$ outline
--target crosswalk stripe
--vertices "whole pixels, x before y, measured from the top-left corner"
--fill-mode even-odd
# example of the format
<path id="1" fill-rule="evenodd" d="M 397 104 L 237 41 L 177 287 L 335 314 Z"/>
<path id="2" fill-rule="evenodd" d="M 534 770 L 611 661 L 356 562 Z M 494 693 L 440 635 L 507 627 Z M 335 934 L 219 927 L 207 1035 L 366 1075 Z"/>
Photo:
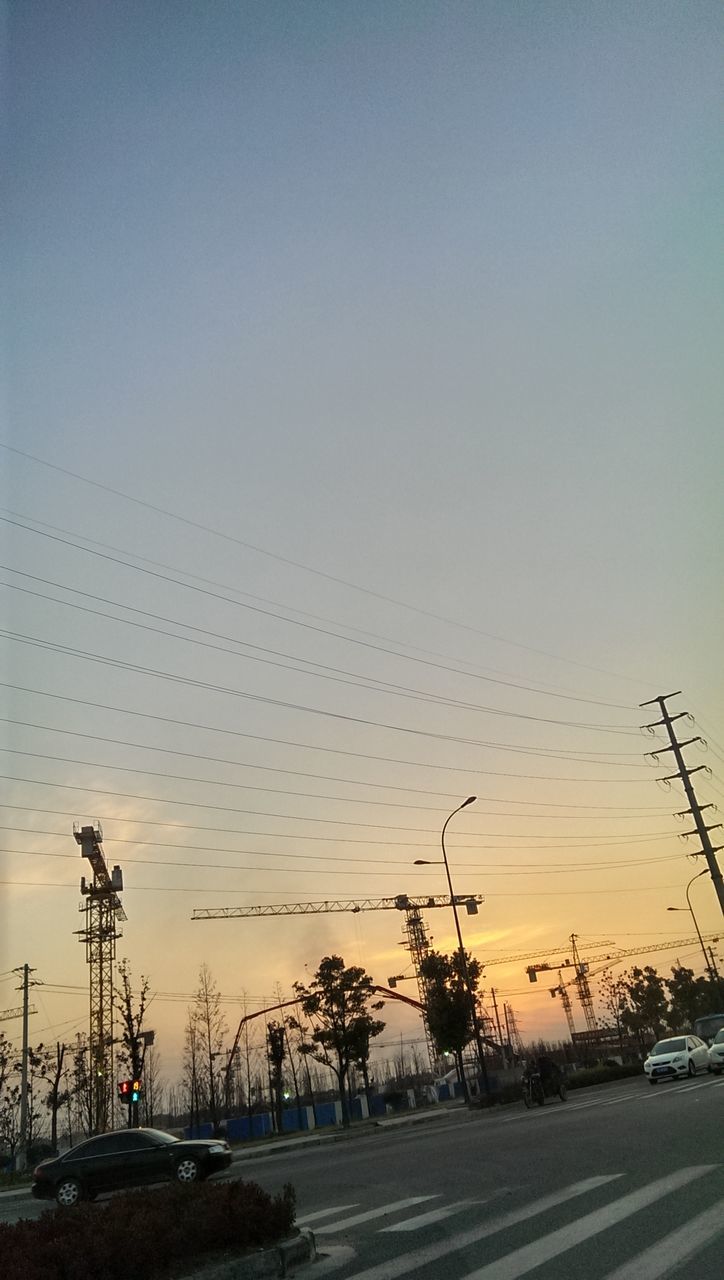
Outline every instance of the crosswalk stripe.
<path id="1" fill-rule="evenodd" d="M 316 1229 L 316 1234 L 330 1234 L 397 1211 L 440 1197 L 439 1195 L 422 1195 L 382 1205 L 374 1209 L 342 1219 L 330 1224 L 325 1224 Z"/>
<path id="2" fill-rule="evenodd" d="M 427 1212 L 381 1229 L 380 1233 L 396 1233 L 413 1231 L 455 1215 L 476 1202 L 471 1200 L 462 1200 Z"/>
<path id="3" fill-rule="evenodd" d="M 620 1178 L 622 1174 L 610 1174 L 593 1176 L 563 1188 L 527 1205 L 502 1215 L 467 1231 L 459 1233 L 438 1244 L 422 1247 L 354 1274 L 347 1280 L 392 1280 L 421 1268 L 441 1258 L 447 1258 L 454 1251 L 463 1249 L 499 1232 L 544 1213 L 551 1209 Z"/>
<path id="4" fill-rule="evenodd" d="M 722 1233 L 724 1221 L 724 1199 L 658 1242 L 608 1275 L 604 1280 L 658 1280 L 676 1266 L 687 1262 L 698 1250 Z"/>
<path id="5" fill-rule="evenodd" d="M 304 1215 L 295 1219 L 296 1225 L 306 1225 L 314 1221 L 356 1208 L 359 1201 L 351 1204 L 336 1206 Z"/>
<path id="6" fill-rule="evenodd" d="M 715 1169 L 716 1165 L 703 1165 L 684 1168 L 651 1183 L 575 1221 L 515 1250 L 501 1258 L 467 1274 L 462 1280 L 517 1280 L 531 1271 L 595 1235 L 620 1222 L 656 1201 Z"/>

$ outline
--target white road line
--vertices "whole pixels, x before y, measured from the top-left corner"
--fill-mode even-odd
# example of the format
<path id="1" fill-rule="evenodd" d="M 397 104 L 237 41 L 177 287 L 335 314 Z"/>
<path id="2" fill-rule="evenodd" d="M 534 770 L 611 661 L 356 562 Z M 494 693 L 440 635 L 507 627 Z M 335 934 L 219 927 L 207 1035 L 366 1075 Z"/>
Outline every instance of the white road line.
<path id="1" fill-rule="evenodd" d="M 719 1235 L 724 1228 L 724 1199 L 658 1242 L 608 1275 L 604 1280 L 658 1280 L 676 1266 L 685 1263 L 705 1245 Z"/>
<path id="2" fill-rule="evenodd" d="M 466 1275 L 462 1280 L 517 1280 L 536 1268 L 625 1219 L 656 1201 L 715 1169 L 716 1165 L 702 1165 L 685 1168 L 645 1186 L 583 1217 Z"/>
<path id="3" fill-rule="evenodd" d="M 344 1212 L 357 1207 L 359 1201 L 355 1203 L 331 1207 L 295 1218 L 296 1225 L 306 1225 L 321 1218 L 325 1218 L 337 1213 Z"/>
<path id="4" fill-rule="evenodd" d="M 427 1201 L 441 1197 L 437 1194 L 412 1197 L 400 1201 L 388 1203 L 371 1210 L 342 1219 L 330 1224 L 325 1224 L 316 1229 L 316 1234 L 330 1234 L 412 1206 Z"/>
<path id="5" fill-rule="evenodd" d="M 354 1274 L 347 1280 L 393 1280 L 423 1267 L 442 1258 L 448 1258 L 451 1253 L 477 1243 L 483 1239 L 541 1214 L 564 1203 L 598 1188 L 621 1177 L 620 1174 L 594 1176 L 550 1194 L 517 1210 L 513 1210 L 467 1231 L 450 1236 L 443 1242 L 414 1250 Z"/>
<path id="6" fill-rule="evenodd" d="M 437 1209 L 432 1210 L 401 1222 L 381 1229 L 379 1233 L 394 1233 L 414 1231 L 426 1226 L 445 1219 L 476 1203 L 472 1200 L 464 1200 L 459 1202 L 455 1202 Z"/>

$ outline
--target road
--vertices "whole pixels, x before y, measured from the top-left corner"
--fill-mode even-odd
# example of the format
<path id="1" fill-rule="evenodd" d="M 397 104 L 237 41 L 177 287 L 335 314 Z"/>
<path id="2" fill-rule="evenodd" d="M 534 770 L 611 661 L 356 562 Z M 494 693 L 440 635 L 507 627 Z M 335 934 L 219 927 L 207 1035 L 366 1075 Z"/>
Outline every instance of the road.
<path id="1" fill-rule="evenodd" d="M 453 1111 L 413 1126 L 386 1127 L 342 1141 L 244 1159 L 233 1170 L 275 1192 L 288 1180 L 298 1189 L 298 1222 L 314 1230 L 319 1252 L 328 1256 L 309 1268 L 309 1276 L 351 1280 L 514 1280 L 532 1274 L 535 1280 L 699 1280 L 722 1280 L 724 1231 L 724 1080 L 705 1075 L 695 1080 L 651 1087 L 642 1079 L 572 1094 L 565 1105 L 556 1099 L 530 1112 L 514 1106 L 490 1114 Z M 0 1203 L 0 1218 L 33 1215 L 42 1208 L 23 1196 Z"/>

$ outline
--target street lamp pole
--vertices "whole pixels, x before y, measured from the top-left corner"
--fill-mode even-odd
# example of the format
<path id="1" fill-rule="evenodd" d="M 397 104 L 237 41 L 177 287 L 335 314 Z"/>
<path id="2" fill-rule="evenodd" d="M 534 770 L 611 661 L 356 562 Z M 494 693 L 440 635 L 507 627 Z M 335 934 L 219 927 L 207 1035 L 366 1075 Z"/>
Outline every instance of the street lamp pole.
<path id="1" fill-rule="evenodd" d="M 714 975 L 711 962 L 705 946 L 704 942 L 689 895 L 689 890 L 694 881 L 704 875 L 708 874 L 708 867 L 695 875 L 688 883 L 685 891 L 688 908 L 690 912 L 704 957 L 706 970 L 713 981 Z M 685 908 L 667 907 L 667 911 L 680 911 Z"/>
<path id="2" fill-rule="evenodd" d="M 487 1095 L 490 1091 L 490 1085 L 485 1060 L 475 998 L 471 982 L 463 940 L 457 907 L 445 845 L 445 835 L 448 824 L 455 815 L 476 800 L 476 796 L 470 796 L 449 815 L 444 824 L 441 833 L 441 846 L 449 890 L 451 904 L 454 916 L 464 979 L 469 997 L 475 1041 L 483 1086 Z"/>

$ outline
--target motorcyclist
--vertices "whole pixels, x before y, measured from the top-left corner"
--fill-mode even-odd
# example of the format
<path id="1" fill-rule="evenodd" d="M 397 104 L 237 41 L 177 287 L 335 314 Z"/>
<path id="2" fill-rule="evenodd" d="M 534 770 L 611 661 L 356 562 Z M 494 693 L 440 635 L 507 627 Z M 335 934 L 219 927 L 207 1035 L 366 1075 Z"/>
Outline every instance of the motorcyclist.
<path id="1" fill-rule="evenodd" d="M 561 1079 L 562 1073 L 557 1063 L 549 1057 L 545 1055 L 539 1055 L 536 1062 L 536 1068 L 539 1073 L 543 1087 L 546 1092 L 553 1091 L 557 1089 Z"/>

